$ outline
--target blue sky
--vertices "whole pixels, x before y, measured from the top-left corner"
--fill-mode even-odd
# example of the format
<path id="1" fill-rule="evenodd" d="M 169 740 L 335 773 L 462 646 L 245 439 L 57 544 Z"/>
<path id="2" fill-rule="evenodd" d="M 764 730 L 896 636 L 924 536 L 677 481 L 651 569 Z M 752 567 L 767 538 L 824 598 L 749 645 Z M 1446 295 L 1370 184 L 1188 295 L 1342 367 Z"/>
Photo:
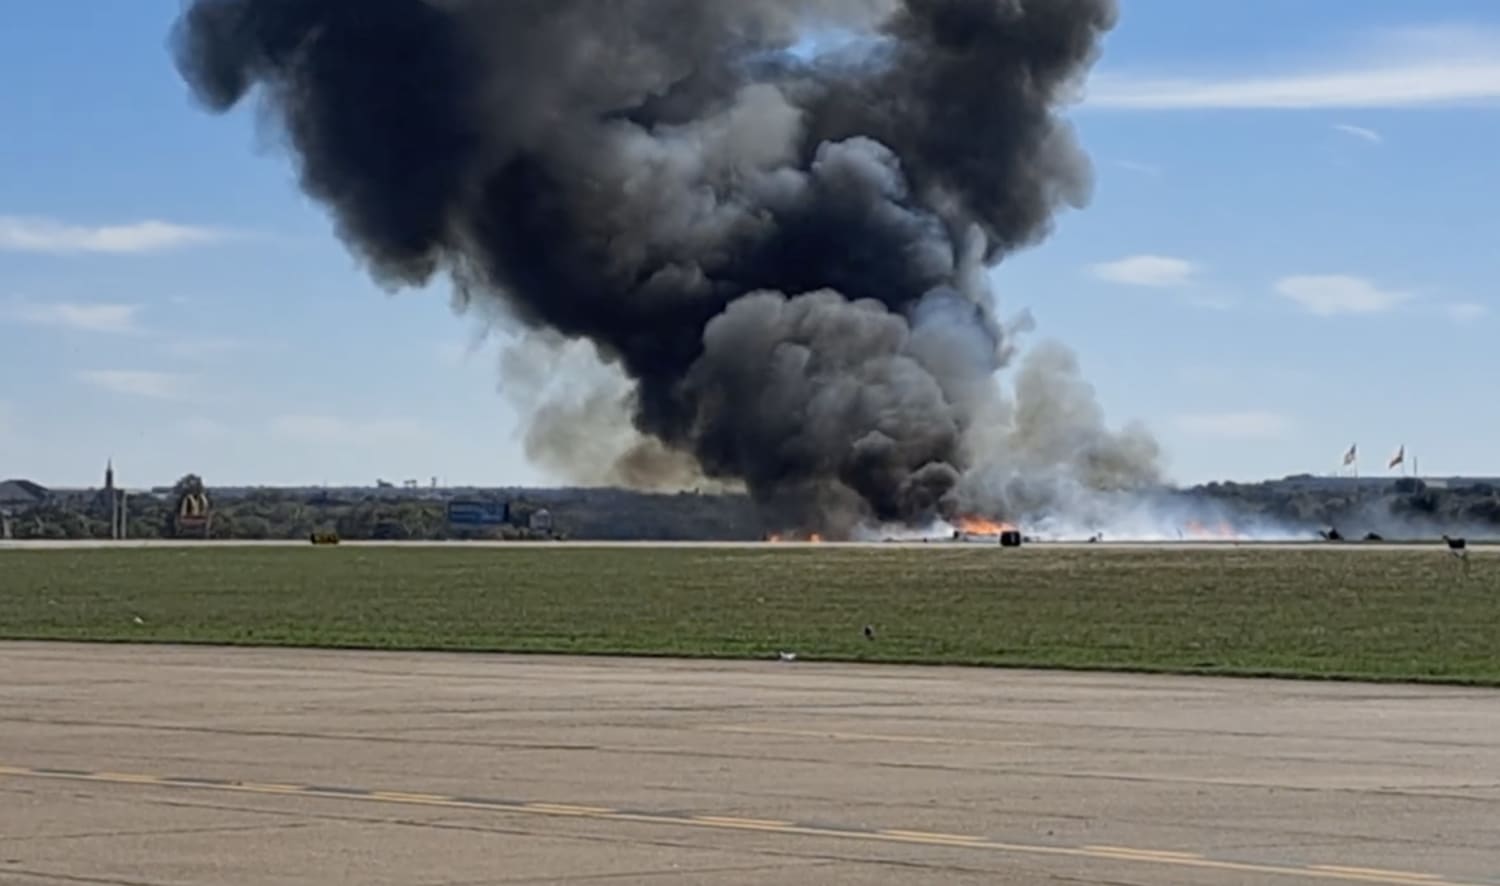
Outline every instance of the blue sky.
<path id="1" fill-rule="evenodd" d="M 1032 338 L 1057 338 L 1075 348 L 1112 422 L 1142 419 L 1164 444 L 1169 475 L 1182 482 L 1331 471 L 1349 443 L 1359 441 L 1365 473 L 1383 473 L 1385 458 L 1403 443 L 1427 473 L 1500 473 L 1500 421 L 1488 383 L 1499 377 L 1495 147 L 1500 141 L 1500 8 L 1488 2 L 1160 0 L 1126 6 L 1080 104 L 1068 111 L 1095 166 L 1096 190 L 1088 208 L 1061 214 L 1052 239 L 1007 261 L 993 275 L 1006 313 L 1029 307 L 1039 324 Z M 391 295 L 374 286 L 333 235 L 325 214 L 297 191 L 287 157 L 259 136 L 249 106 L 221 119 L 195 109 L 164 48 L 178 0 L 17 4 L 0 37 L 0 391 L 0 473 L 60 486 L 93 483 L 110 455 L 127 485 L 163 484 L 192 469 L 212 483 L 356 483 L 436 476 L 453 483 L 540 483 L 550 479 L 525 459 L 492 344 L 472 349 L 476 324 L 451 312 L 445 287 Z"/>

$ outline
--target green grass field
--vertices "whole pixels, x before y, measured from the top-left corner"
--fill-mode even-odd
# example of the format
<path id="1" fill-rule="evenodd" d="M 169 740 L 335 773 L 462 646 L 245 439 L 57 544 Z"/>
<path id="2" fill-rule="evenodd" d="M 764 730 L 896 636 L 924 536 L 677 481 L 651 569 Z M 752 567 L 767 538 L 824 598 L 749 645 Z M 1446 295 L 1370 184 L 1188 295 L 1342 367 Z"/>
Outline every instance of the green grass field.
<path id="1" fill-rule="evenodd" d="M 987 546 L 920 549 L 428 548 L 219 548 L 0 552 L 0 638 L 747 657 L 795 651 L 799 658 L 1449 681 L 1500 685 L 1500 557 L 1474 554 L 1468 578 L 1444 551 L 1295 551 L 1008 550 Z M 861 634 L 867 622 L 877 629 L 873 642 Z"/>

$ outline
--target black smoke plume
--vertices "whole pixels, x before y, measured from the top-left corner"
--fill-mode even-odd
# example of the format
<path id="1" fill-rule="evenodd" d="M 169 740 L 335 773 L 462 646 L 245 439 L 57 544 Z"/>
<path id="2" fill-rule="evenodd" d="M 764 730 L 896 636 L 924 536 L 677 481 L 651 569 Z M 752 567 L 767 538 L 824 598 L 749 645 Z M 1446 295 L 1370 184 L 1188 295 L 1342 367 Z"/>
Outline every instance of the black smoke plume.
<path id="1" fill-rule="evenodd" d="M 630 410 L 633 426 L 662 452 L 688 455 L 705 477 L 742 482 L 780 524 L 840 534 L 863 522 L 926 522 L 962 506 L 961 476 L 986 455 L 972 451 L 975 425 L 994 419 L 993 376 L 1012 352 L 1006 328 L 995 318 L 983 271 L 1009 252 L 1044 238 L 1056 209 L 1085 202 L 1090 167 L 1055 110 L 1080 83 L 1117 14 L 1111 0 L 199 0 L 188 7 L 172 37 L 180 71 L 211 110 L 228 111 L 257 87 L 298 162 L 302 187 L 330 208 L 341 236 L 386 288 L 420 285 L 445 272 L 466 300 L 547 335 L 588 340 L 632 381 Z M 809 34 L 855 35 L 830 52 L 799 52 Z"/>

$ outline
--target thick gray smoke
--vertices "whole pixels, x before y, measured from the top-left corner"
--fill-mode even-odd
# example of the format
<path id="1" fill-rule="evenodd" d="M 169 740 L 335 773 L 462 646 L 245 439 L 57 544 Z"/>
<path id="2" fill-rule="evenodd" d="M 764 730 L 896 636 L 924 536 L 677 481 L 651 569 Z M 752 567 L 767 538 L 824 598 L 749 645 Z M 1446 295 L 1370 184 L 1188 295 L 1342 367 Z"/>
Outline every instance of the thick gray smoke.
<path id="1" fill-rule="evenodd" d="M 1086 485 L 1155 476 L 1150 441 L 1112 435 L 1097 419 L 1091 393 L 1068 386 L 1069 367 L 1044 354 L 1010 404 L 994 378 L 1014 348 L 994 311 L 984 272 L 1011 251 L 1043 239 L 1057 208 L 1084 203 L 1090 190 L 1090 166 L 1055 110 L 1080 84 L 1117 14 L 1111 0 L 196 0 L 173 34 L 179 69 L 212 110 L 231 109 L 257 86 L 298 161 L 303 188 L 330 207 L 340 234 L 384 286 L 420 285 L 445 272 L 457 283 L 461 300 L 554 341 L 586 340 L 630 385 L 599 401 L 536 405 L 530 448 L 597 472 L 602 452 L 617 460 L 603 474 L 642 485 L 686 474 L 745 485 L 775 523 L 845 535 L 860 523 L 923 523 L 963 508 L 1002 508 L 1017 489 L 995 478 L 1017 470 L 1066 475 Z M 620 452 L 592 438 L 601 416 L 628 415 L 637 439 Z M 808 34 L 857 35 L 838 51 L 805 53 Z"/>

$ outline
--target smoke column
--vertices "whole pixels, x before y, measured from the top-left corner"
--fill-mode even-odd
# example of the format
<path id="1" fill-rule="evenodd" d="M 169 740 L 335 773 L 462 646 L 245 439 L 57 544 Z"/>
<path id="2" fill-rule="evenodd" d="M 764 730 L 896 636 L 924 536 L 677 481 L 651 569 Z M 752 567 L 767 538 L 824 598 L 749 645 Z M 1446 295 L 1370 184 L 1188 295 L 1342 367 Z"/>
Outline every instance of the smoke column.
<path id="1" fill-rule="evenodd" d="M 610 403 L 569 410 L 538 406 L 530 441 L 560 462 L 597 460 L 598 416 L 625 415 L 638 438 L 609 473 L 639 485 L 686 472 L 746 487 L 772 522 L 843 536 L 866 524 L 924 524 L 964 508 L 1007 509 L 1018 475 L 1063 477 L 1085 487 L 1154 478 L 1154 443 L 1104 428 L 1067 355 L 1050 350 L 1026 368 L 1013 403 L 995 378 L 1013 354 L 1012 330 L 997 318 L 984 273 L 1008 253 L 1042 240 L 1058 208 L 1083 205 L 1091 188 L 1090 166 L 1055 109 L 1076 91 L 1117 15 L 1112 0 L 196 0 L 172 34 L 178 68 L 208 109 L 224 113 L 256 90 L 296 160 L 303 189 L 329 207 L 341 237 L 384 287 L 419 286 L 442 274 L 454 281 L 460 302 L 543 343 L 585 342 L 629 384 Z M 842 36 L 825 52 L 803 52 L 808 34 Z"/>

